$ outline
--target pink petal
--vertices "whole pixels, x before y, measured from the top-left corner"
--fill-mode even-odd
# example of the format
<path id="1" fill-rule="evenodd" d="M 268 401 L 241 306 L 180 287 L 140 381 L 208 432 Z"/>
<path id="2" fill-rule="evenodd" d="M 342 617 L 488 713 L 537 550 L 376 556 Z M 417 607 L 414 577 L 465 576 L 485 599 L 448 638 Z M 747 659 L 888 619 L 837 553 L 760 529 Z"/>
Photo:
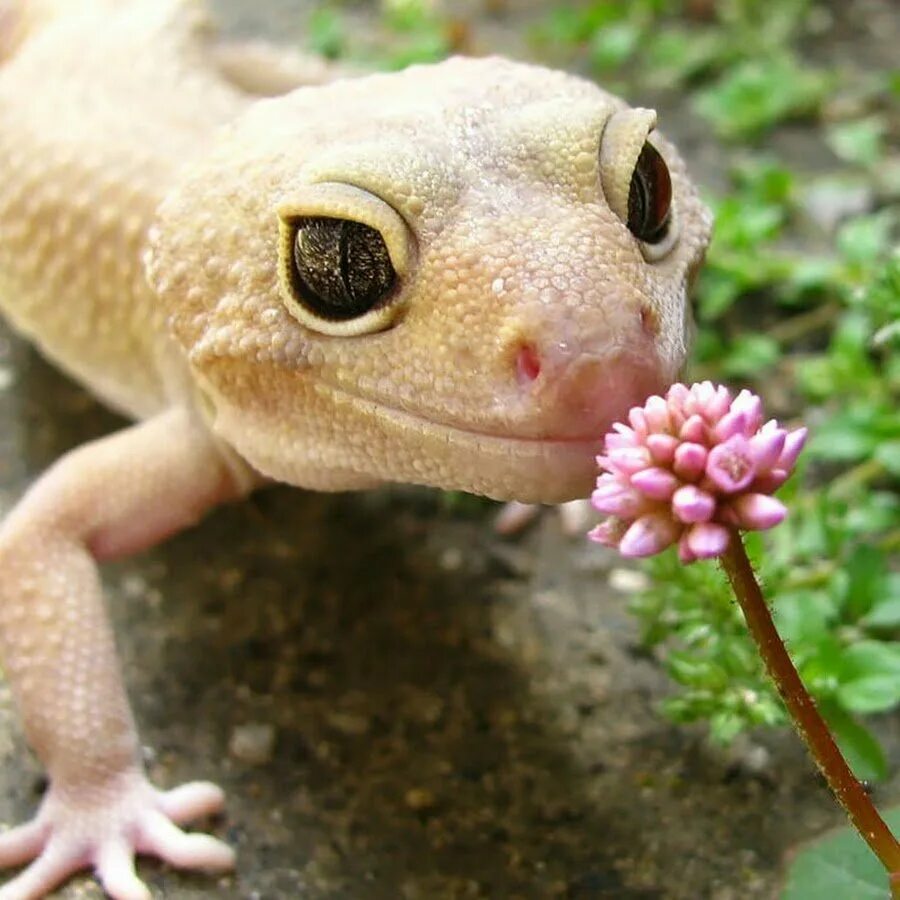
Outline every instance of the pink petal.
<path id="1" fill-rule="evenodd" d="M 656 467 L 652 467 L 641 471 L 632 476 L 631 484 L 648 497 L 654 500 L 668 500 L 680 484 L 679 480 L 668 470 Z"/>
<path id="2" fill-rule="evenodd" d="M 705 417 L 705 413 L 707 405 L 713 398 L 715 392 L 715 388 L 711 381 L 707 380 L 693 385 L 690 390 L 690 395 L 685 404 L 685 410 L 690 415 L 701 415 Z"/>
<path id="3" fill-rule="evenodd" d="M 786 507 L 778 500 L 766 494 L 753 493 L 743 495 L 735 499 L 731 506 L 736 515 L 738 525 L 742 528 L 756 530 L 763 530 L 771 528 L 779 524 L 785 517 L 787 513 Z"/>
<path id="4" fill-rule="evenodd" d="M 787 434 L 784 449 L 779 458 L 777 464 L 778 468 L 784 469 L 789 474 L 793 468 L 798 456 L 805 444 L 808 434 L 808 429 L 805 427 L 801 427 Z"/>
<path id="5" fill-rule="evenodd" d="M 651 464 L 649 451 L 643 447 L 626 447 L 622 448 L 612 448 L 607 451 L 608 463 L 607 468 L 619 473 L 630 476 Z"/>
<path id="6" fill-rule="evenodd" d="M 611 517 L 596 526 L 587 533 L 588 540 L 610 547 L 617 548 L 625 529 L 625 523 L 615 517 Z"/>
<path id="7" fill-rule="evenodd" d="M 678 439 L 671 435 L 667 434 L 650 434 L 646 439 L 645 444 L 648 449 L 653 460 L 658 464 L 667 465 L 671 463 L 674 458 L 676 449 L 679 445 Z"/>
<path id="8" fill-rule="evenodd" d="M 705 470 L 708 457 L 708 450 L 702 445 L 688 442 L 680 444 L 675 451 L 673 465 L 674 472 L 681 478 L 688 481 L 696 480 Z"/>
<path id="9" fill-rule="evenodd" d="M 725 493 L 735 493 L 744 489 L 752 482 L 756 474 L 752 452 L 748 440 L 740 434 L 735 434 L 723 443 L 718 445 L 711 450 L 708 457 L 705 472 L 710 481 Z"/>
<path id="10" fill-rule="evenodd" d="M 650 431 L 644 411 L 641 407 L 633 407 L 628 414 L 629 422 L 637 435 L 643 440 Z"/>
<path id="11" fill-rule="evenodd" d="M 701 523 L 693 526 L 687 534 L 687 546 L 696 558 L 711 558 L 721 555 L 727 547 L 730 539 L 730 532 L 726 527 L 715 523 Z"/>
<path id="12" fill-rule="evenodd" d="M 631 448 L 639 446 L 641 442 L 633 432 L 628 428 L 629 434 L 611 432 L 606 434 L 604 446 L 607 452 L 614 449 Z"/>
<path id="13" fill-rule="evenodd" d="M 661 397 L 656 395 L 652 395 L 646 401 L 644 407 L 644 411 L 646 419 L 650 432 L 659 433 L 663 433 L 668 432 L 671 426 L 668 403 Z"/>
<path id="14" fill-rule="evenodd" d="M 674 405 L 676 407 L 683 407 L 690 394 L 689 388 L 682 383 L 674 383 L 668 390 L 665 398 L 670 408 Z"/>
<path id="15" fill-rule="evenodd" d="M 591 502 L 593 507 L 602 514 L 615 516 L 625 519 L 632 520 L 648 510 L 648 500 L 634 489 L 613 481 L 598 487 L 591 495 Z"/>
<path id="16" fill-rule="evenodd" d="M 767 423 L 760 432 L 750 438 L 750 447 L 755 459 L 757 471 L 763 472 L 772 468 L 778 459 L 784 447 L 787 434 L 785 430 L 775 427 L 767 427 L 772 423 Z"/>
<path id="17" fill-rule="evenodd" d="M 704 443 L 707 439 L 707 427 L 702 417 L 695 414 L 689 417 L 680 428 L 679 436 L 682 441 L 686 441 L 694 443 Z"/>
<path id="18" fill-rule="evenodd" d="M 678 551 L 679 560 L 684 564 L 689 564 L 695 562 L 698 558 L 689 547 L 689 532 L 686 531 L 679 540 Z"/>
<path id="19" fill-rule="evenodd" d="M 733 436 L 738 434 L 742 435 L 752 433 L 748 426 L 748 421 L 746 413 L 732 409 L 714 426 L 712 431 L 714 440 L 719 443 L 723 443 Z"/>
<path id="20" fill-rule="evenodd" d="M 729 390 L 724 386 L 720 385 L 716 389 L 715 393 L 711 399 L 705 404 L 704 415 L 708 422 L 716 422 L 724 416 L 730 408 L 732 401 L 732 396 Z"/>
<path id="21" fill-rule="evenodd" d="M 653 555 L 660 552 L 677 540 L 682 528 L 669 515 L 658 513 L 652 513 L 643 516 L 634 522 L 625 533 L 619 544 L 619 552 L 625 557 L 644 557 Z"/>
<path id="22" fill-rule="evenodd" d="M 607 451 L 614 448 L 629 447 L 633 447 L 640 446 L 642 442 L 632 429 L 618 422 L 612 425 L 612 430 L 605 435 L 604 442 L 604 446 Z"/>
<path id="23" fill-rule="evenodd" d="M 673 511 L 680 521 L 690 524 L 709 521 L 716 509 L 716 501 L 710 494 L 693 485 L 685 485 L 675 492 L 672 499 L 672 507 Z"/>
<path id="24" fill-rule="evenodd" d="M 731 412 L 742 413 L 745 417 L 747 428 L 746 434 L 750 434 L 754 433 L 759 429 L 762 422 L 762 402 L 759 396 L 745 389 L 739 393 L 731 405 Z"/>

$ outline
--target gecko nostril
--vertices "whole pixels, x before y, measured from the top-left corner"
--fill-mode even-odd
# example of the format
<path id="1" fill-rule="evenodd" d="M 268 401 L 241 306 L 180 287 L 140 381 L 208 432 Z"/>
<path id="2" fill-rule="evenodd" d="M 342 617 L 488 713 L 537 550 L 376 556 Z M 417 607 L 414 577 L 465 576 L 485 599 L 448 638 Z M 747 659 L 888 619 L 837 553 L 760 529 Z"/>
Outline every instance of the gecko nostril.
<path id="1" fill-rule="evenodd" d="M 658 336 L 659 330 L 659 321 L 655 312 L 649 306 L 642 306 L 640 312 L 640 321 L 643 331 L 649 336 L 654 338 Z"/>
<path id="2" fill-rule="evenodd" d="M 532 343 L 524 343 L 519 348 L 516 354 L 515 361 L 516 379 L 521 386 L 528 386 L 537 379 L 541 372 L 541 361 L 537 350 Z"/>

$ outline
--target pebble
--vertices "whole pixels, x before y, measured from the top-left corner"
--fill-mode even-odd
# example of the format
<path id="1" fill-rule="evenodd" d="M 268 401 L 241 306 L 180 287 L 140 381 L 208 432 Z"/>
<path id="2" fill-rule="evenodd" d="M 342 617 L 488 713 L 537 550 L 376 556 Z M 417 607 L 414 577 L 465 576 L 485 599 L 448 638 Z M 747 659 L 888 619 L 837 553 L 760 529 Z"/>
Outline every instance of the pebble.
<path id="1" fill-rule="evenodd" d="M 248 765 L 264 765 L 271 761 L 274 749 L 276 734 L 275 728 L 271 724 L 263 723 L 248 723 L 234 728 L 229 741 L 229 752 L 232 757 L 239 761 Z"/>
<path id="2" fill-rule="evenodd" d="M 425 811 L 435 808 L 438 800 L 430 790 L 423 788 L 411 788 L 405 792 L 404 800 L 408 808 L 418 812 Z"/>
<path id="3" fill-rule="evenodd" d="M 327 720 L 330 726 L 342 734 L 349 736 L 360 736 L 366 734 L 369 730 L 371 726 L 371 721 L 369 717 L 360 713 L 333 711 L 327 714 Z"/>

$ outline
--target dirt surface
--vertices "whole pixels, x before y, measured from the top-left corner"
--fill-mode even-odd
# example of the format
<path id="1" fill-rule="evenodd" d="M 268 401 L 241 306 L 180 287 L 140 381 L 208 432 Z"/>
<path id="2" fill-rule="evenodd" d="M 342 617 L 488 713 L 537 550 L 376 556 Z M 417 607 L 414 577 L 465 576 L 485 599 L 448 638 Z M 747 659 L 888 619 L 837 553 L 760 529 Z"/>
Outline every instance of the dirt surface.
<path id="1" fill-rule="evenodd" d="M 708 746 L 701 730 L 671 727 L 655 711 L 668 686 L 657 664 L 641 651 L 620 590 L 630 579 L 612 557 L 563 536 L 550 516 L 519 540 L 494 537 L 486 509 L 454 509 L 431 492 L 408 489 L 331 497 L 275 488 L 209 517 L 201 526 L 155 550 L 105 570 L 105 582 L 151 774 L 162 786 L 200 777 L 218 781 L 229 793 L 228 814 L 213 827 L 238 848 L 239 874 L 218 881 L 175 873 L 148 860 L 140 868 L 157 897 L 340 900 L 441 900 L 448 898 L 569 898 L 753 900 L 772 896 L 784 849 L 841 820 L 793 737 L 770 735 L 727 752 Z M 31 479 L 66 449 L 123 425 L 0 327 L 0 510 L 7 510 Z M 40 769 L 27 753 L 5 688 L 0 704 L 0 823 L 14 823 L 30 815 L 43 790 Z M 298 41 L 303 19 L 288 2 L 258 4 L 218 1 L 224 20 L 235 33 L 266 29 Z M 709 147 L 688 133 L 682 146 L 702 179 Z M 84 876 L 54 896 L 100 898 L 99 887 Z M 881 723 L 896 768 L 900 742 L 895 721 Z M 900 796 L 894 783 L 877 791 L 880 800 Z M 485 25 L 492 35 L 504 22 Z"/>

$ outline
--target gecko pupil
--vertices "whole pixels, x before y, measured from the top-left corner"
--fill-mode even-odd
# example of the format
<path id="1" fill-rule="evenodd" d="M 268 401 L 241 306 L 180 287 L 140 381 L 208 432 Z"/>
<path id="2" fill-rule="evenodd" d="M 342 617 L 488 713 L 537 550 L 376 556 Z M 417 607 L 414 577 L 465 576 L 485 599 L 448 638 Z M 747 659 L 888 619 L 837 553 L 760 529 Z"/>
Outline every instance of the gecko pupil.
<path id="1" fill-rule="evenodd" d="M 628 229 L 641 241 L 651 244 L 659 243 L 666 235 L 670 219 L 669 215 L 671 206 L 672 188 L 668 167 L 659 152 L 649 143 L 644 143 L 631 178 L 628 202 Z"/>
<path id="2" fill-rule="evenodd" d="M 393 287 L 396 277 L 385 242 L 377 230 L 356 221 L 324 217 L 309 217 L 298 220 L 293 249 L 293 274 L 298 300 L 314 314 L 331 321 L 351 320 L 369 312 Z"/>

